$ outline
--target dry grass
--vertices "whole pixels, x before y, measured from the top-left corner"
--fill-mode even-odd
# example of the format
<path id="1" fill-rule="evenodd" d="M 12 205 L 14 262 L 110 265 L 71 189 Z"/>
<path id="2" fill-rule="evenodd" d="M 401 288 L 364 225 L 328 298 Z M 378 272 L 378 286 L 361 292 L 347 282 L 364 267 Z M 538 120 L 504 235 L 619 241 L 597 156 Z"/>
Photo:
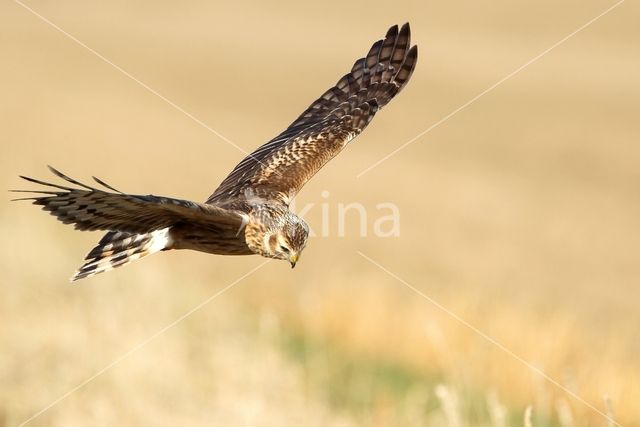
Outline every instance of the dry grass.
<path id="1" fill-rule="evenodd" d="M 637 101 L 640 97 L 637 5 L 629 1 L 359 180 L 356 174 L 609 6 L 601 1 L 562 3 L 479 3 L 405 4 L 401 10 L 321 1 L 310 10 L 292 2 L 273 5 L 221 4 L 34 4 L 38 11 L 247 150 L 277 133 L 336 79 L 390 23 L 410 20 L 420 51 L 419 67 L 409 87 L 346 152 L 309 184 L 297 202 L 322 202 L 321 190 L 331 190 L 330 202 L 359 201 L 372 210 L 378 202 L 392 201 L 402 209 L 401 238 L 314 238 L 295 271 L 273 262 L 33 421 L 37 425 L 189 424 L 244 425 L 441 425 L 448 419 L 435 390 L 457 397 L 460 425 L 499 425 L 502 407 L 506 424 L 606 426 L 606 421 L 356 254 L 362 251 L 428 295 L 627 426 L 640 420 L 640 303 L 640 224 Z M 65 281 L 98 236 L 72 232 L 29 206 L 1 202 L 0 213 L 2 284 L 0 297 L 0 421 L 14 426 L 257 264 L 258 258 L 219 258 L 187 253 L 162 254 L 72 287 Z M 48 162 L 78 178 L 96 174 L 122 190 L 204 199 L 242 154 L 12 2 L 0 6 L 3 60 L 0 75 L 1 188 L 21 187 L 17 174 L 44 176 Z M 290 336 L 302 341 L 306 357 L 291 349 Z M 313 227 L 320 224 L 320 209 L 312 209 L 307 218 Z"/>

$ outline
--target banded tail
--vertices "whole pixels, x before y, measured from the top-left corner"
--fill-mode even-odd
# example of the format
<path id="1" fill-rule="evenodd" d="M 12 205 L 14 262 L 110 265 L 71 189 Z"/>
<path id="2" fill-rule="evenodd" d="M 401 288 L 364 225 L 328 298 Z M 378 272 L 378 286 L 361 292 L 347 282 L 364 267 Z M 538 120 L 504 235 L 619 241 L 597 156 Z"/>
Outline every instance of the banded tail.
<path id="1" fill-rule="evenodd" d="M 74 281 L 108 271 L 127 264 L 145 256 L 170 248 L 171 240 L 169 233 L 169 227 L 158 230 L 149 233 L 137 234 L 115 231 L 108 232 L 100 241 L 96 247 L 92 249 L 85 259 L 85 264 L 80 267 L 72 277 L 70 281 Z"/>

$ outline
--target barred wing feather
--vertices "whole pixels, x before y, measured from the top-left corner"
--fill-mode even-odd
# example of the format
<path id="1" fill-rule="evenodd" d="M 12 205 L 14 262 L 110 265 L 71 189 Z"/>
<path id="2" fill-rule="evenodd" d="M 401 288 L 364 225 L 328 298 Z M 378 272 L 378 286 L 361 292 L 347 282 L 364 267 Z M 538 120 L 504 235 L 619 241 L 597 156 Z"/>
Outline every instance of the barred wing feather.
<path id="1" fill-rule="evenodd" d="M 51 172 L 77 187 L 72 187 L 50 183 L 32 178 L 21 176 L 25 180 L 52 188 L 52 190 L 18 190 L 22 192 L 37 193 L 37 196 L 23 198 L 40 206 L 63 223 L 72 224 L 79 230 L 115 230 L 128 233 L 146 233 L 162 229 L 183 221 L 204 224 L 225 224 L 240 227 L 243 222 L 243 215 L 239 212 L 224 209 L 216 206 L 166 197 L 150 195 L 135 195 L 119 192 L 98 179 L 96 181 L 113 192 L 91 187 L 75 180 L 50 167 Z"/>
<path id="2" fill-rule="evenodd" d="M 206 203 L 216 203 L 250 196 L 279 201 L 287 204 L 310 178 L 345 147 L 347 143 L 361 133 L 379 109 L 386 105 L 409 81 L 417 62 L 417 46 L 410 47 L 410 25 L 405 23 L 400 30 L 395 25 L 389 29 L 384 39 L 374 43 L 366 56 L 357 60 L 350 71 L 305 110 L 286 130 L 242 160 L 209 198 Z"/>

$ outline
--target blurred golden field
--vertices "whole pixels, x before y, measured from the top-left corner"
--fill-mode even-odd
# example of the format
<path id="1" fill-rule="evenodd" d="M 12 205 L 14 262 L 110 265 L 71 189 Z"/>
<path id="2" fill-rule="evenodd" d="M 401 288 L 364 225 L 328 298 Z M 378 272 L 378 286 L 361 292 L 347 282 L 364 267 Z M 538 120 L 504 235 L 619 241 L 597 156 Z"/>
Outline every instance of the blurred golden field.
<path id="1" fill-rule="evenodd" d="M 259 257 L 218 257 L 189 252 L 164 253 L 70 286 L 67 280 L 101 235 L 75 232 L 27 204 L 2 201 L 0 209 L 2 284 L 0 288 L 0 425 L 19 425 L 47 407 L 28 425 L 519 426 L 529 405 L 534 426 L 612 426 L 603 416 L 522 363 L 523 359 L 623 426 L 640 425 L 640 65 L 638 5 L 628 0 L 363 176 L 359 173 L 614 4 L 603 1 L 387 3 L 355 2 L 239 2 L 29 2 L 29 7 L 248 152 L 278 133 L 338 78 L 393 24 L 411 21 L 413 40 L 420 48 L 418 67 L 407 89 L 379 114 L 364 134 L 311 181 L 297 199 L 297 205 L 315 204 L 305 217 L 313 229 L 320 227 L 323 203 L 329 211 L 329 235 L 312 239 L 295 271 L 283 262 L 269 262 L 223 293 L 216 294 L 264 262 Z M 31 188 L 18 174 L 48 178 L 47 163 L 84 182 L 93 174 L 122 190 L 204 200 L 244 154 L 15 2 L 0 5 L 0 88 L 1 188 Z M 393 202 L 401 211 L 400 237 L 378 238 L 371 231 L 377 203 Z M 335 221 L 337 203 L 361 202 L 369 214 L 366 237 L 359 236 L 357 215 L 349 215 L 345 237 L 338 237 Z M 371 258 L 427 297 L 423 297 L 357 253 Z M 519 360 L 479 334 L 478 330 L 513 352 Z"/>

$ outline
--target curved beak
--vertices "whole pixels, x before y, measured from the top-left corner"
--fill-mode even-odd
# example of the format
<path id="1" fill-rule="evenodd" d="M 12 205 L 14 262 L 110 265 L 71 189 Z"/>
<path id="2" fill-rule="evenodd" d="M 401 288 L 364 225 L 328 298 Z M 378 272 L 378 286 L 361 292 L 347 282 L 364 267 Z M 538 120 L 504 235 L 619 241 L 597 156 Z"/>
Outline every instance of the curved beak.
<path id="1" fill-rule="evenodd" d="M 292 269 L 294 268 L 298 260 L 299 256 L 300 255 L 296 253 L 292 253 L 289 258 L 289 259 Z"/>

